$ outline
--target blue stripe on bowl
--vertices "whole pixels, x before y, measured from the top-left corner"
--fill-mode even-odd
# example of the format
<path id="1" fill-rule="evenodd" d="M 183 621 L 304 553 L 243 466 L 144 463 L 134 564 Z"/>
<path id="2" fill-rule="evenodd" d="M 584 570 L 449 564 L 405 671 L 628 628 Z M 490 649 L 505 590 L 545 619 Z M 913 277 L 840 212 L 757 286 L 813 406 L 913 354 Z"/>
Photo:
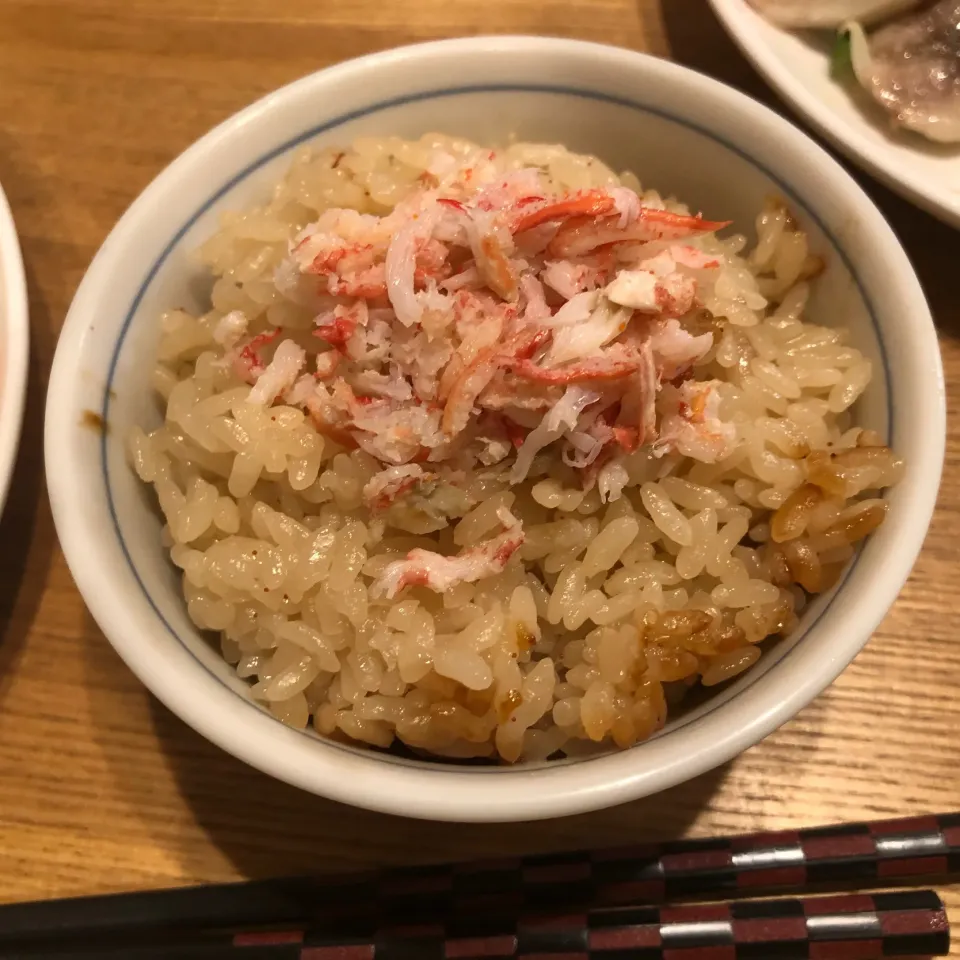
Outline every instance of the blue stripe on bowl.
<path id="1" fill-rule="evenodd" d="M 867 308 L 881 356 L 887 395 L 888 445 L 895 446 L 893 410 L 893 386 L 888 358 L 873 305 L 864 286 L 840 243 L 807 203 L 773 172 L 735 145 L 706 128 L 675 116 L 655 105 L 620 97 L 559 85 L 486 84 L 430 90 L 378 102 L 310 128 L 265 153 L 219 187 L 201 204 L 172 237 L 147 273 L 128 310 L 111 358 L 102 403 L 102 419 L 108 423 L 116 369 L 124 341 L 145 293 L 172 251 L 201 216 L 234 187 L 265 164 L 317 136 L 355 120 L 410 103 L 482 93 L 543 93 L 578 98 L 611 104 L 654 115 L 709 138 L 746 161 L 776 184 L 783 195 L 802 208 L 830 240 L 844 265 L 853 278 Z M 107 456 L 107 436 L 105 431 L 101 439 L 101 467 L 114 531 L 128 565 L 145 598 L 170 635 L 184 647 L 202 669 L 224 686 L 229 686 L 199 658 L 165 618 L 146 587 L 133 561 L 121 530 L 112 493 Z M 443 771 L 445 764 L 405 760 L 324 739 L 324 743 L 333 748 L 378 758 L 384 761 L 416 766 L 426 770 Z M 815 627 L 831 608 L 860 561 L 863 552 L 859 550 L 832 595 L 813 621 L 805 626 L 804 635 Z M 780 670 L 802 641 L 802 637 L 790 639 L 793 645 L 768 672 Z M 502 773 L 504 768 L 488 768 L 460 765 L 457 772 Z M 740 697 L 767 673 L 758 673 L 750 680 L 750 673 L 735 697 Z M 669 737 L 693 720 L 682 721 L 657 735 L 657 739 Z M 727 704 L 721 702 L 696 718 L 698 723 Z M 261 715 L 266 711 L 248 699 L 249 708 Z M 312 739 L 320 739 L 307 730 L 298 733 Z M 565 763 L 588 762 L 593 758 L 583 758 Z M 528 766 L 509 768 L 516 771 L 532 768 Z"/>

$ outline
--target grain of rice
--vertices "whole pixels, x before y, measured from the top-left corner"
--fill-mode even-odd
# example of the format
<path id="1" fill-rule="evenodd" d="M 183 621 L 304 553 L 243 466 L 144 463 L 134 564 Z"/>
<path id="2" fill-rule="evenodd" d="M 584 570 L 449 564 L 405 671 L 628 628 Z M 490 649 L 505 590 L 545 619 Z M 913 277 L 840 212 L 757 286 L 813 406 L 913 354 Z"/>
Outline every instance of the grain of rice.
<path id="1" fill-rule="evenodd" d="M 269 707 L 274 716 L 283 723 L 296 729 L 303 729 L 308 723 L 310 714 L 309 707 L 304 696 L 301 692 L 297 692 L 292 697 L 282 700 L 269 701 Z"/>
<path id="2" fill-rule="evenodd" d="M 572 606 L 578 602 L 583 593 L 585 581 L 581 564 L 574 563 L 567 566 L 559 578 L 551 595 L 547 613 L 548 622 L 555 625 L 560 623 Z"/>
<path id="3" fill-rule="evenodd" d="M 751 361 L 750 368 L 755 377 L 768 388 L 774 391 L 780 396 L 789 399 L 798 399 L 801 395 L 801 389 L 796 380 L 788 376 L 778 367 L 770 361 L 757 357 Z"/>
<path id="4" fill-rule="evenodd" d="M 716 657 L 708 668 L 701 676 L 701 682 L 704 686 L 709 687 L 728 681 L 746 670 L 760 659 L 761 651 L 755 647 L 750 647 L 742 650 L 735 651 Z"/>
<path id="5" fill-rule="evenodd" d="M 689 545 L 692 541 L 692 533 L 687 519 L 656 483 L 645 483 L 641 488 L 641 499 L 650 517 L 659 530 L 676 543 L 682 545 Z"/>
<path id="6" fill-rule="evenodd" d="M 582 566 L 583 576 L 588 579 L 596 573 L 611 570 L 619 561 L 623 553 L 639 533 L 639 524 L 632 516 L 611 521 L 591 542 L 585 555 Z"/>
<path id="7" fill-rule="evenodd" d="M 822 501 L 823 495 L 819 488 L 811 484 L 804 484 L 795 490 L 776 511 L 770 521 L 770 536 L 775 542 L 780 543 L 797 538 L 805 531 L 814 510 Z"/>
<path id="8" fill-rule="evenodd" d="M 659 482 L 659 486 L 676 505 L 686 509 L 699 511 L 707 508 L 722 509 L 729 506 L 729 500 L 718 490 L 701 485 L 695 484 L 677 477 L 666 477 Z"/>

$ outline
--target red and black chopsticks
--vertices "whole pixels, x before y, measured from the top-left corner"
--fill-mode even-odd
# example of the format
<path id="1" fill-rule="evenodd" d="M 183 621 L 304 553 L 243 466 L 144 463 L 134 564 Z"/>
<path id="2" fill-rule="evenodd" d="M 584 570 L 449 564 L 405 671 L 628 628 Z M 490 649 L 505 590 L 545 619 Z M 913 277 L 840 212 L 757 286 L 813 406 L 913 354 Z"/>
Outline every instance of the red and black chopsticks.
<path id="1" fill-rule="evenodd" d="M 817 958 L 942 954 L 948 947 L 949 933 L 940 899 L 928 891 L 789 900 L 751 901 L 655 908 L 673 899 L 744 897 L 787 889 L 806 892 L 817 886 L 855 883 L 864 888 L 960 875 L 960 813 L 956 814 L 643 847 L 388 871 L 329 879 L 305 878 L 0 907 L 0 956 L 67 957 L 87 956 L 213 960 L 303 957 L 315 960 L 409 960 L 425 958 L 535 957 L 539 960 L 664 957 L 673 960 L 733 960 L 750 957 Z"/>
<path id="2" fill-rule="evenodd" d="M 930 890 L 789 900 L 747 901 L 732 903 L 608 908 L 568 914 L 532 914 L 514 918 L 482 916 L 447 918 L 428 924 L 385 925 L 362 930 L 350 924 L 253 931 L 198 931 L 191 936 L 159 931 L 154 939 L 98 939 L 92 942 L 36 942 L 0 956 L 39 960 L 76 960 L 77 956 L 100 960 L 354 960 L 500 960 L 511 958 L 530 960 L 763 960 L 774 957 L 786 960 L 821 960 L 942 955 L 949 950 L 949 929 L 942 903 Z"/>
<path id="3" fill-rule="evenodd" d="M 412 869 L 403 868 L 360 879 L 352 890 L 344 888 L 330 894 L 337 910 L 363 899 L 407 917 L 424 912 L 460 913 L 481 910 L 507 912 L 525 908 L 554 909 L 587 904 L 600 906 L 666 902 L 681 899 L 755 895 L 780 890 L 804 891 L 815 887 L 854 883 L 866 888 L 960 874 L 960 813 L 704 840 L 686 840 L 654 846 L 631 847 Z"/>

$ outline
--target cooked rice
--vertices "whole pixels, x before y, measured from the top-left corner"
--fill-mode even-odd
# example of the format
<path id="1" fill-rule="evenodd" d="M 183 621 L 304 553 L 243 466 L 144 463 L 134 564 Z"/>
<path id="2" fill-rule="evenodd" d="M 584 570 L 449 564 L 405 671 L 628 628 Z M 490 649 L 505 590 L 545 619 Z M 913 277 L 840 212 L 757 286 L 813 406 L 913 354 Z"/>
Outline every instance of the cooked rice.
<path id="1" fill-rule="evenodd" d="M 748 251 L 746 237 L 701 236 L 685 242 L 723 262 L 709 277 L 698 270 L 698 304 L 679 321 L 688 334 L 714 333 L 713 345 L 694 365 L 695 383 L 718 381 L 719 418 L 732 432 L 718 460 L 697 428 L 664 451 L 644 442 L 597 483 L 561 460 L 555 444 L 536 456 L 525 480 L 510 484 L 513 456 L 475 464 L 442 489 L 443 504 L 400 495 L 417 477 L 408 466 L 384 477 L 385 462 L 367 449 L 348 450 L 319 432 L 303 403 L 313 384 L 300 376 L 302 354 L 331 360 L 313 331 L 319 303 L 289 264 L 295 238 L 325 210 L 343 208 L 381 216 L 434 178 L 439 155 L 474 163 L 486 181 L 532 165 L 555 193 L 628 186 L 651 208 L 686 215 L 688 211 L 591 159 L 552 146 L 514 145 L 495 154 L 436 135 L 418 142 L 364 139 L 345 150 L 302 151 L 265 206 L 224 216 L 221 229 L 201 249 L 213 281 L 210 310 L 198 317 L 179 309 L 165 314 L 153 385 L 166 406 L 165 424 L 150 434 L 135 429 L 130 446 L 137 475 L 154 486 L 166 523 L 163 542 L 180 569 L 190 618 L 200 629 L 218 634 L 222 655 L 275 717 L 294 727 L 387 749 L 398 739 L 417 752 L 451 758 L 543 759 L 631 745 L 654 734 L 690 686 L 723 684 L 758 663 L 763 640 L 792 630 L 809 596 L 832 586 L 859 542 L 883 521 L 887 506 L 875 491 L 896 482 L 903 465 L 878 437 L 853 425 L 849 410 L 870 381 L 870 364 L 839 330 L 803 321 L 810 283 L 822 266 L 783 204 L 772 200 L 757 218 L 758 244 Z M 382 586 L 410 550 L 452 555 L 495 539 L 511 521 L 522 525 L 521 543 L 500 571 L 430 589 L 420 580 L 396 580 L 396 597 Z M 658 399 L 660 431 L 664 431 L 664 404 L 684 405 L 668 383 Z"/>

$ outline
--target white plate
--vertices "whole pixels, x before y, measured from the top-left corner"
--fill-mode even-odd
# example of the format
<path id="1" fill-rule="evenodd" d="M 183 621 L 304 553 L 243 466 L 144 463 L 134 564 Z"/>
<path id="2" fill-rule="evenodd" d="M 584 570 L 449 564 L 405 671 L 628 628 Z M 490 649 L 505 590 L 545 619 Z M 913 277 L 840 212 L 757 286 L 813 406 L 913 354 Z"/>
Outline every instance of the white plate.
<path id="1" fill-rule="evenodd" d="M 28 374 L 29 329 L 27 292 L 23 266 L 15 225 L 4 193 L 0 186 L 0 512 L 5 502 L 16 458 L 21 429 Z"/>
<path id="2" fill-rule="evenodd" d="M 735 42 L 777 92 L 846 155 L 901 195 L 953 226 L 960 227 L 960 146 L 943 146 L 930 143 L 920 136 L 892 130 L 884 114 L 862 91 L 846 88 L 830 78 L 831 35 L 785 31 L 765 21 L 743 0 L 708 0 Z"/>

